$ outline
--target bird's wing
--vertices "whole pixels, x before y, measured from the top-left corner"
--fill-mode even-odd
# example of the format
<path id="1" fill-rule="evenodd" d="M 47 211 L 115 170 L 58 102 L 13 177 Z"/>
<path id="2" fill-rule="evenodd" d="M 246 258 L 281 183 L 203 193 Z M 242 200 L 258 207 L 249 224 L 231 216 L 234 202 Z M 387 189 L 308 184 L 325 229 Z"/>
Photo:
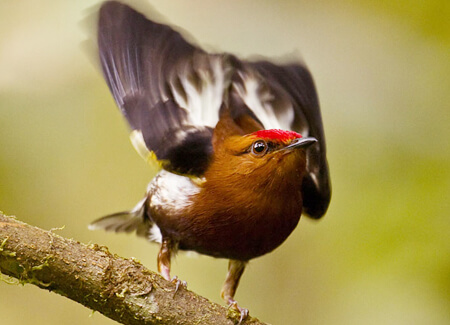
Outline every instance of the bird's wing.
<path id="1" fill-rule="evenodd" d="M 209 54 L 187 42 L 179 33 L 168 26 L 150 21 L 132 8 L 111 0 L 102 5 L 99 15 L 98 30 L 98 43 L 103 73 L 116 102 L 133 130 L 132 139 L 139 152 L 152 151 L 167 170 L 185 174 L 202 175 L 208 165 L 213 152 L 212 141 L 212 131 L 219 119 L 219 113 L 226 109 L 235 121 L 256 121 L 239 127 L 245 132 L 259 127 L 297 130 L 302 134 L 316 137 L 320 142 L 308 149 L 308 172 L 304 184 L 304 211 L 312 217 L 319 218 L 327 209 L 331 194 L 325 148 L 325 142 L 319 105 L 312 77 L 306 67 L 300 64 L 276 65 L 266 61 L 242 61 L 230 54 Z"/>
<path id="2" fill-rule="evenodd" d="M 201 175 L 207 167 L 212 151 L 211 139 L 212 129 L 218 121 L 218 114 L 227 80 L 227 69 L 221 55 L 210 55 L 186 42 L 182 36 L 168 26 L 150 21 L 133 9 L 120 3 L 111 1 L 102 5 L 99 15 L 98 28 L 98 43 L 101 64 L 105 78 L 117 104 L 133 130 L 133 140 L 134 144 L 144 141 L 144 146 L 138 145 L 138 151 L 142 152 L 143 147 L 154 153 L 159 161 L 163 161 L 163 167 L 173 172 Z"/>
<path id="3" fill-rule="evenodd" d="M 314 218 L 320 218 L 327 210 L 331 196 L 331 187 L 326 156 L 326 146 L 319 103 L 313 79 L 309 71 L 305 65 L 299 63 L 282 65 L 277 65 L 267 61 L 257 61 L 253 62 L 245 62 L 240 77 L 237 88 L 246 104 L 260 119 L 265 128 L 279 128 L 287 130 L 294 130 L 305 136 L 311 136 L 317 138 L 319 142 L 307 149 L 307 173 L 303 185 L 303 204 L 305 213 Z"/>

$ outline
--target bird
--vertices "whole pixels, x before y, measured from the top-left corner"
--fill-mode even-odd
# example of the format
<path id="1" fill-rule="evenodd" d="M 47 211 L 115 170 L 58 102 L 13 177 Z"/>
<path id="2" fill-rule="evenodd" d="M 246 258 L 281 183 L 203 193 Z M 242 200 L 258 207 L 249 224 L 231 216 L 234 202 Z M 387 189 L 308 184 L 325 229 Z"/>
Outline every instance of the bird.
<path id="1" fill-rule="evenodd" d="M 158 272 L 168 281 L 180 281 L 170 275 L 171 258 L 179 251 L 193 251 L 209 256 L 228 259 L 228 271 L 220 294 L 226 303 L 240 313 L 240 323 L 248 316 L 248 309 L 240 307 L 234 298 L 241 277 L 249 261 L 272 251 L 283 243 L 296 227 L 302 214 L 315 219 L 321 218 L 327 211 L 332 196 L 324 132 L 318 97 L 312 75 L 302 60 L 274 64 L 268 59 L 246 60 L 227 52 L 209 53 L 187 39 L 186 33 L 175 27 L 153 21 L 128 5 L 115 1 L 102 3 L 98 14 L 97 35 L 98 52 L 103 75 L 118 107 L 131 128 L 130 139 L 139 154 L 150 163 L 157 161 L 159 171 L 149 184 L 144 198 L 131 210 L 108 215 L 92 222 L 90 228 L 118 232 L 132 232 L 160 245 L 157 261 Z"/>

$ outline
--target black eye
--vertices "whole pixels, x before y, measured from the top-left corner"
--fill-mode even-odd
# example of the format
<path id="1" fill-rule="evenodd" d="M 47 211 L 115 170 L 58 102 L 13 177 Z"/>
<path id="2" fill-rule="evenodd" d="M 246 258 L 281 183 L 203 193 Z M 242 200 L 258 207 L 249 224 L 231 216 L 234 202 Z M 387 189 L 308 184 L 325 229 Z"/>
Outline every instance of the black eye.
<path id="1" fill-rule="evenodd" d="M 267 147 L 268 147 L 265 141 L 261 140 L 257 140 L 259 141 L 254 142 L 252 146 L 252 153 L 258 156 L 262 155 L 267 151 Z"/>

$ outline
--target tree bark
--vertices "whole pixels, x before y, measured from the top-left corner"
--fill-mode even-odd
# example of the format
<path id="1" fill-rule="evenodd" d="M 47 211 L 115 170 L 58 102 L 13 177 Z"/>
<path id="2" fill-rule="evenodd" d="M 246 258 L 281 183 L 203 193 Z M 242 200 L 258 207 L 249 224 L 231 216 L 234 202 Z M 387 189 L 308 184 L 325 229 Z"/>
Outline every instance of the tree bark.
<path id="1" fill-rule="evenodd" d="M 126 259 L 110 253 L 107 247 L 94 244 L 87 245 L 57 235 L 51 231 L 46 231 L 26 224 L 0 213 L 0 272 L 18 279 L 23 283 L 30 283 L 42 288 L 62 295 L 123 324 L 236 324 L 239 319 L 239 313 L 214 303 L 182 287 L 175 294 L 175 285 L 165 280 L 156 273 L 147 269 L 140 263 L 132 259 Z M 242 324 L 263 324 L 256 319 L 249 317 Z"/>

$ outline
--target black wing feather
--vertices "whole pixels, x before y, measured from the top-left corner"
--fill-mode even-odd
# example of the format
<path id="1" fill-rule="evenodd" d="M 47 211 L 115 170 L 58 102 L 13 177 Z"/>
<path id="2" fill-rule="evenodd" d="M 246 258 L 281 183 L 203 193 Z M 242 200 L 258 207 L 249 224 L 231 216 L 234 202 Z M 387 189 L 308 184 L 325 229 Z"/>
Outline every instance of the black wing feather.
<path id="1" fill-rule="evenodd" d="M 264 78 L 272 92 L 281 97 L 288 95 L 293 106 L 294 112 L 294 118 L 290 128 L 304 135 L 312 136 L 318 139 L 318 143 L 310 147 L 307 152 L 307 174 L 304 180 L 302 192 L 304 193 L 303 201 L 304 212 L 314 218 L 319 218 L 324 215 L 328 207 L 331 197 L 331 186 L 327 161 L 326 156 L 326 146 L 322 120 L 318 98 L 313 79 L 308 69 L 303 65 L 298 64 L 280 65 L 276 65 L 267 61 L 250 62 L 250 65 L 260 73 Z M 283 105 L 274 105 L 275 115 L 277 108 L 283 108 Z"/>
<path id="2" fill-rule="evenodd" d="M 167 26 L 147 20 L 144 16 L 126 5 L 113 1 L 104 3 L 100 10 L 98 26 L 98 43 L 102 68 L 105 78 L 117 104 L 128 121 L 132 129 L 141 131 L 147 148 L 155 153 L 158 159 L 162 161 L 164 168 L 175 172 L 199 175 L 204 172 L 212 152 L 211 137 L 211 129 L 203 126 L 192 125 L 187 111 L 176 103 L 169 82 L 172 81 L 180 96 L 183 96 L 183 87 L 177 87 L 177 76 L 189 67 L 194 58 L 198 59 L 208 57 L 203 51 L 187 43 L 180 34 Z M 185 155 L 184 159 L 180 159 L 181 151 Z M 194 159 L 185 159 L 190 156 Z"/>
<path id="3" fill-rule="evenodd" d="M 170 171 L 201 176 L 207 168 L 213 152 L 211 141 L 212 131 L 221 109 L 228 109 L 233 120 L 245 114 L 255 120 L 257 125 L 273 128 L 273 121 L 280 127 L 318 138 L 318 143 L 309 148 L 307 154 L 307 173 L 303 185 L 304 212 L 314 218 L 320 218 L 327 210 L 331 195 L 331 187 L 327 162 L 324 132 L 318 99 L 313 80 L 306 66 L 299 64 L 277 65 L 264 60 L 252 62 L 240 60 L 232 55 L 209 54 L 185 41 L 181 34 L 167 26 L 153 22 L 126 5 L 111 1 L 101 6 L 98 28 L 98 42 L 103 72 L 114 98 L 133 129 L 141 131 L 147 148 L 155 153 L 157 158 L 164 161 L 164 167 Z M 203 123 L 192 116 L 209 115 L 209 123 Z M 203 94 L 214 101 L 214 105 L 201 103 Z M 215 85 L 220 89 L 211 96 L 211 90 Z M 201 102 L 192 99 L 192 94 L 197 95 Z M 259 100 L 259 104 L 254 103 L 255 98 Z"/>

